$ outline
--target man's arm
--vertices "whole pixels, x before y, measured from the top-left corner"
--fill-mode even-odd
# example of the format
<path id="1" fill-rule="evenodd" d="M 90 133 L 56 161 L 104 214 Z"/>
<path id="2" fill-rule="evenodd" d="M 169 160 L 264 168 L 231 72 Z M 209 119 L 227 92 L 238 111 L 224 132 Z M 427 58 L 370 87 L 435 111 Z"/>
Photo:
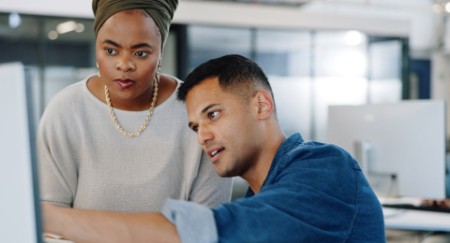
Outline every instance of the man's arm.
<path id="1" fill-rule="evenodd" d="M 62 236 L 67 239 L 78 243 L 89 242 L 94 242 L 98 243 L 107 242 L 180 242 L 176 227 L 160 213 L 128 213 L 99 211 L 65 208 L 58 207 L 44 203 L 42 205 L 44 228 L 45 232 L 57 234 Z"/>

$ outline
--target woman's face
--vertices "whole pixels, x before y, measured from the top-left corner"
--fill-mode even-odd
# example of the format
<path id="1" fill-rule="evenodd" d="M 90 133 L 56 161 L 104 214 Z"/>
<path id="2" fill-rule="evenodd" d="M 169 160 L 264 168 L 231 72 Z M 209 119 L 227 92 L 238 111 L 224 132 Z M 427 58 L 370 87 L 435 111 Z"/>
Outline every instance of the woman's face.
<path id="1" fill-rule="evenodd" d="M 108 87 L 113 106 L 125 109 L 138 109 L 150 105 L 154 77 L 156 73 L 161 55 L 161 35 L 153 19 L 144 10 L 128 10 L 119 12 L 110 17 L 99 30 L 96 40 L 96 56 L 99 67 L 99 71 L 102 79 Z"/>

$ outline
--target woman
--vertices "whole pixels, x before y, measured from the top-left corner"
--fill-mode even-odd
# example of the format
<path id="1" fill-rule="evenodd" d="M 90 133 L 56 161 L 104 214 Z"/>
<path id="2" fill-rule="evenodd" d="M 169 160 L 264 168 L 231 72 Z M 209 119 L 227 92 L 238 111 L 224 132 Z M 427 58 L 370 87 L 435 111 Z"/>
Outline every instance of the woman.
<path id="1" fill-rule="evenodd" d="M 177 100 L 175 91 L 180 83 L 176 78 L 159 73 L 163 48 L 168 35 L 170 23 L 177 5 L 177 0 L 116 1 L 112 0 L 93 0 L 93 9 L 95 16 L 94 29 L 96 33 L 96 55 L 99 73 L 68 87 L 59 92 L 48 106 L 41 119 L 38 132 L 38 150 L 41 174 L 41 197 L 43 201 L 61 206 L 91 209 L 122 211 L 158 211 L 166 198 L 176 198 L 194 201 L 211 207 L 231 198 L 231 180 L 217 177 L 212 166 L 197 144 L 195 134 L 189 131 L 184 104 Z"/>

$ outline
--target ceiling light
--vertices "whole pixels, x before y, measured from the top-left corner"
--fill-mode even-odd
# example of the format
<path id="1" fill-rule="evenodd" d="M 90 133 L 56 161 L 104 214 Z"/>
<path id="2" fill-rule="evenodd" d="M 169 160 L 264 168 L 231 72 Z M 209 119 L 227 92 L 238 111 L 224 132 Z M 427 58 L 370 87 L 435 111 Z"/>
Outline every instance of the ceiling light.
<path id="1" fill-rule="evenodd" d="M 21 23 L 21 19 L 20 15 L 16 12 L 13 12 L 9 14 L 9 27 L 14 29 L 15 28 L 19 27 Z"/>
<path id="2" fill-rule="evenodd" d="M 445 5 L 445 11 L 449 13 L 450 11 L 450 2 L 447 2 Z"/>
<path id="3" fill-rule="evenodd" d="M 364 34 L 359 31 L 348 31 L 345 35 L 345 40 L 348 45 L 354 46 L 362 44 L 365 38 Z"/>
<path id="4" fill-rule="evenodd" d="M 443 7 L 442 5 L 438 3 L 434 3 L 432 7 L 433 11 L 437 13 L 439 13 L 443 12 Z"/>
<path id="5" fill-rule="evenodd" d="M 69 21 L 61 23 L 56 27 L 56 31 L 60 34 L 63 34 L 76 30 L 77 26 L 77 23 L 74 21 Z"/>
<path id="6" fill-rule="evenodd" d="M 48 33 L 48 38 L 51 40 L 55 40 L 57 39 L 59 35 L 56 31 L 53 30 Z"/>
<path id="7" fill-rule="evenodd" d="M 84 31 L 85 29 L 85 28 L 84 24 L 81 23 L 77 23 L 75 31 L 78 33 L 80 33 Z"/>

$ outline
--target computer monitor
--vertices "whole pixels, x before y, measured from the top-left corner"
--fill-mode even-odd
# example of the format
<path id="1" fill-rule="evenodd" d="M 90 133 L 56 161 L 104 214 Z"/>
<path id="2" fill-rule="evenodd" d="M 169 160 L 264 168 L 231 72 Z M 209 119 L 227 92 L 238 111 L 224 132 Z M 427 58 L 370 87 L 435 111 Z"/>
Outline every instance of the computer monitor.
<path id="1" fill-rule="evenodd" d="M 40 216 L 40 209 L 38 188 L 37 171 L 34 153 L 34 133 L 31 121 L 30 87 L 26 79 L 25 67 L 20 63 L 11 63 L 9 64 L 0 64 L 0 110 L 1 114 L 0 125 L 0 193 L 1 197 L 0 208 L 0 242 L 42 242 L 42 238 Z"/>
<path id="2" fill-rule="evenodd" d="M 333 105 L 329 107 L 328 113 L 327 142 L 337 144 L 351 153 L 359 162 L 372 187 L 379 196 L 386 197 L 414 197 L 430 199 L 446 199 L 445 188 L 446 165 L 445 161 L 446 145 L 446 129 L 445 102 L 440 100 L 409 100 L 396 103 L 384 104 L 349 105 Z"/>

